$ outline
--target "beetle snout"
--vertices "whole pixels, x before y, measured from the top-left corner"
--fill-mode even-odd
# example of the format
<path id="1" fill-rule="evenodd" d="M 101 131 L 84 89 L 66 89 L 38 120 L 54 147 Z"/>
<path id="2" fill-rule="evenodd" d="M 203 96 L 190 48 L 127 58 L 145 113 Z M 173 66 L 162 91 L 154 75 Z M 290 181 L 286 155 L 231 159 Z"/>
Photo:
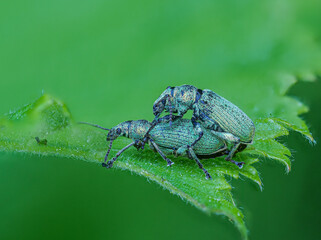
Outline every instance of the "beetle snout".
<path id="1" fill-rule="evenodd" d="M 116 139 L 118 136 L 119 135 L 114 132 L 116 131 L 110 131 L 107 135 L 107 141 L 111 141 Z"/>
<path id="2" fill-rule="evenodd" d="M 155 104 L 153 107 L 153 114 L 156 115 L 154 116 L 159 115 L 159 111 L 157 106 Z"/>
<path id="3" fill-rule="evenodd" d="M 111 136 L 110 136 L 109 132 L 106 139 L 108 141 L 114 140 L 115 139 Z"/>
<path id="4" fill-rule="evenodd" d="M 160 102 L 160 103 L 154 105 L 153 108 L 153 114 L 157 117 L 162 113 L 164 109 L 164 105 Z"/>
<path id="5" fill-rule="evenodd" d="M 153 108 L 153 112 L 156 117 L 157 117 L 165 110 L 166 106 L 166 98 L 161 98 L 160 100 L 155 103 L 154 102 Z"/>

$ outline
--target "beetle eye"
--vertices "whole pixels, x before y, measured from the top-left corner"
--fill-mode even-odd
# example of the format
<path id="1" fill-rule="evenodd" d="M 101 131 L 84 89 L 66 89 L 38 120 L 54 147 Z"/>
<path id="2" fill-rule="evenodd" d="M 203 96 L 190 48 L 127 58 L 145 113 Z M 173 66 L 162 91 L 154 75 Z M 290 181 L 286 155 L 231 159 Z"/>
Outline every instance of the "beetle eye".
<path id="1" fill-rule="evenodd" d="M 119 128 L 117 128 L 116 131 L 117 134 L 121 134 L 121 129 Z"/>

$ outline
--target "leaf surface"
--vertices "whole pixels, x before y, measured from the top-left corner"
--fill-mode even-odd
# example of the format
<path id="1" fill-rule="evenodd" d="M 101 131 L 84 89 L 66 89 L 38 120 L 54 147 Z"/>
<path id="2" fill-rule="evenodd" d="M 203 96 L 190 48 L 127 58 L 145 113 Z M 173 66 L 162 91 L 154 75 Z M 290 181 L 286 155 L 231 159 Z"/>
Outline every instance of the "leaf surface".
<path id="1" fill-rule="evenodd" d="M 225 161 L 223 157 L 203 161 L 204 166 L 210 173 L 213 180 L 206 180 L 203 173 L 197 166 L 193 160 L 182 158 L 171 159 L 176 163 L 171 167 L 167 167 L 163 159 L 149 149 L 137 151 L 133 148 L 128 150 L 115 162 L 114 167 L 130 171 L 156 182 L 173 193 L 205 212 L 224 215 L 231 219 L 242 234 L 243 238 L 247 238 L 247 232 L 241 210 L 236 205 L 231 192 L 232 187 L 225 176 L 237 178 L 241 175 L 251 180 L 261 188 L 262 184 L 259 174 L 254 165 L 262 157 L 278 161 L 284 165 L 290 170 L 291 163 L 289 159 L 290 151 L 274 139 L 289 134 L 288 129 L 297 130 L 297 128 L 283 120 L 272 118 L 256 120 L 257 133 L 253 144 L 244 151 L 235 156 L 235 160 L 245 162 L 244 168 L 240 169 L 231 163 Z M 77 159 L 97 163 L 101 163 L 107 150 L 106 133 L 88 126 L 76 124 L 64 103 L 48 95 L 43 95 L 34 102 L 4 116 L 0 121 L 0 151 L 13 151 L 48 156 L 56 156 Z M 110 156 L 113 155 L 132 140 L 123 138 L 115 140 Z M 311 138 L 310 133 L 301 133 Z"/>
<path id="2" fill-rule="evenodd" d="M 190 84 L 202 89 L 210 89 L 236 104 L 253 119 L 256 125 L 256 135 L 252 145 L 234 158 L 247 164 L 241 170 L 220 158 L 202 161 L 212 176 L 214 181 L 206 181 L 194 162 L 184 158 L 173 159 L 175 165 L 169 169 L 159 156 L 148 149 L 142 152 L 130 148 L 115 164 L 115 168 L 127 169 L 154 181 L 204 211 L 225 215 L 235 223 L 243 237 L 248 237 L 242 214 L 232 197 L 232 187 L 227 178 L 248 178 L 261 188 L 262 184 L 256 164 L 261 161 L 274 161 L 282 164 L 288 172 L 291 168 L 291 152 L 278 141 L 292 130 L 299 132 L 311 142 L 315 142 L 306 124 L 298 115 L 308 112 L 308 107 L 296 99 L 285 95 L 290 87 L 298 81 L 313 81 L 321 71 L 321 54 L 320 1 L 285 0 L 247 1 L 149 1 L 116 1 L 52 2 L 49 7 L 43 1 L 37 0 L 25 7 L 8 1 L 1 7 L 0 42 L 1 59 L 0 88 L 9 93 L 0 95 L 2 103 L 13 95 L 28 97 L 43 89 L 50 89 L 61 96 L 66 96 L 75 116 L 92 117 L 92 119 L 74 119 L 63 102 L 47 95 L 17 110 L 12 111 L 0 120 L 0 151 L 18 151 L 30 154 L 58 156 L 101 163 L 107 148 L 105 133 L 83 126 L 76 125 L 74 121 L 106 121 L 106 128 L 129 118 L 150 118 L 152 103 L 166 86 Z M 128 139 L 120 139 L 115 142 L 111 157 L 127 143 Z M 38 144 L 34 137 L 40 138 Z"/>

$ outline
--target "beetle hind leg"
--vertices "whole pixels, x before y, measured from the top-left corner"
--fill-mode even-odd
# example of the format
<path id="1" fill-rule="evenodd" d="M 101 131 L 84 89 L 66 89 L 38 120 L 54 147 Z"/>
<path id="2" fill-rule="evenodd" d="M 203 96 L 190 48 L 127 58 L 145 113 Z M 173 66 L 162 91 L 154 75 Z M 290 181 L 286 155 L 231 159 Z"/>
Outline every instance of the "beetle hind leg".
<path id="1" fill-rule="evenodd" d="M 228 154 L 228 156 L 224 159 L 227 161 L 229 161 L 233 163 L 241 169 L 245 163 L 243 162 L 239 162 L 235 161 L 232 159 L 233 155 L 237 152 L 239 148 L 241 148 L 240 142 L 238 142 L 234 144 L 231 150 Z M 241 147 L 243 148 L 242 150 L 245 148 Z"/>
<path id="2" fill-rule="evenodd" d="M 226 160 L 230 161 L 228 160 L 232 159 L 232 158 L 239 148 L 241 144 L 241 142 L 239 138 L 230 133 L 217 131 L 211 130 L 211 133 L 215 135 L 224 141 L 226 141 L 232 143 L 233 145 L 230 151 L 229 152 L 228 157 L 227 155 Z M 242 151 L 244 149 L 243 147 Z"/>
<path id="3" fill-rule="evenodd" d="M 228 153 L 228 156 L 224 159 L 227 161 L 229 161 L 235 164 L 236 165 L 241 169 L 243 166 L 244 162 L 238 162 L 233 160 L 232 158 L 236 152 L 239 152 L 245 149 L 246 145 L 245 147 L 243 143 L 241 143 L 239 138 L 229 133 L 222 132 L 218 132 L 213 130 L 211 132 L 215 135 L 222 139 L 222 140 L 231 142 L 233 145 L 231 149 Z"/>
<path id="4" fill-rule="evenodd" d="M 236 152 L 240 145 L 240 141 L 238 140 L 239 141 L 235 142 L 227 157 L 226 156 L 225 160 L 230 161 L 231 161 L 232 158 Z"/>
<path id="5" fill-rule="evenodd" d="M 232 160 L 227 160 L 233 163 L 241 169 L 245 163 L 243 162 L 238 162 L 231 159 Z"/>

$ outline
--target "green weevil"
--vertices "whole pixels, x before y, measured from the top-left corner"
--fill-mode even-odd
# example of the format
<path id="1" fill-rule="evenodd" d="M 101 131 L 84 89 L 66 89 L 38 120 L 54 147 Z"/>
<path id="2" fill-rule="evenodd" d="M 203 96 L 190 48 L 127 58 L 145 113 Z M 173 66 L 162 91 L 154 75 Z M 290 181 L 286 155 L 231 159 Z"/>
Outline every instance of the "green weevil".
<path id="1" fill-rule="evenodd" d="M 193 110 L 192 122 L 195 130 L 199 133 L 199 137 L 195 141 L 192 146 L 196 144 L 202 137 L 204 133 L 199 122 L 207 129 L 210 129 L 212 133 L 223 140 L 232 144 L 231 150 L 225 160 L 231 161 L 234 154 L 245 149 L 248 144 L 251 144 L 255 133 L 255 127 L 253 122 L 242 110 L 232 103 L 224 98 L 218 95 L 212 91 L 207 89 L 203 90 L 197 88 L 191 85 L 181 85 L 183 86 L 172 87 L 168 87 L 155 102 L 153 106 L 153 112 L 155 116 L 152 126 L 150 132 L 157 123 L 157 119 L 163 111 L 170 112 L 170 120 L 172 117 L 172 113 L 177 113 L 177 116 L 181 117 L 189 110 Z M 144 146 L 145 138 L 142 145 L 142 149 Z"/>
<path id="2" fill-rule="evenodd" d="M 157 119 L 157 125 L 149 132 L 147 141 L 152 150 L 158 152 L 163 159 L 167 162 L 167 166 L 171 166 L 173 162 L 165 156 L 171 155 L 178 156 L 184 156 L 195 160 L 198 165 L 204 172 L 207 179 L 211 179 L 211 177 L 207 170 L 205 169 L 199 159 L 209 158 L 213 158 L 224 155 L 228 153 L 226 145 L 224 141 L 217 137 L 208 130 L 201 126 L 203 133 L 203 138 L 191 147 L 191 145 L 198 137 L 198 133 L 195 132 L 191 120 L 177 118 L 174 116 L 171 126 L 169 123 L 170 115 Z M 111 168 L 116 160 L 124 151 L 133 146 L 139 149 L 146 134 L 151 126 L 151 123 L 146 120 L 139 120 L 135 121 L 126 121 L 121 123 L 110 129 L 103 128 L 97 125 L 92 125 L 108 131 L 107 138 L 110 142 L 102 167 Z M 107 159 L 111 149 L 113 141 L 120 136 L 126 137 L 134 140 L 118 152 L 111 160 L 107 162 Z M 232 160 L 233 163 L 239 166 L 245 164 L 242 162 L 236 162 Z"/>

